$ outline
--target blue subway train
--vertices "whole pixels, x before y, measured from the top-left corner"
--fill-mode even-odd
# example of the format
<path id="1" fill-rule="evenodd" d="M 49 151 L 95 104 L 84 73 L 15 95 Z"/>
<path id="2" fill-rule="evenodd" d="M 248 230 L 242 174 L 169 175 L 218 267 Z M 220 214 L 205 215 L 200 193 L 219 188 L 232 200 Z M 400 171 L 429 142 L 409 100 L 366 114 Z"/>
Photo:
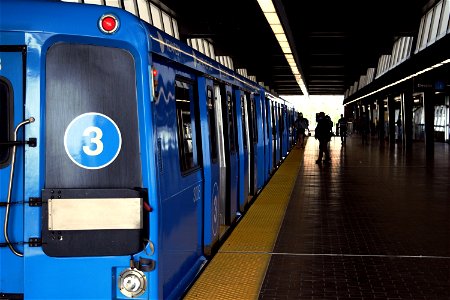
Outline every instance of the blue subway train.
<path id="1" fill-rule="evenodd" d="M 122 9 L 104 6 L 46 1 L 7 1 L 0 3 L 0 221 L 4 228 L 0 240 L 0 299 L 175 299 L 180 297 L 246 210 L 295 143 L 295 107 L 262 87 Z"/>

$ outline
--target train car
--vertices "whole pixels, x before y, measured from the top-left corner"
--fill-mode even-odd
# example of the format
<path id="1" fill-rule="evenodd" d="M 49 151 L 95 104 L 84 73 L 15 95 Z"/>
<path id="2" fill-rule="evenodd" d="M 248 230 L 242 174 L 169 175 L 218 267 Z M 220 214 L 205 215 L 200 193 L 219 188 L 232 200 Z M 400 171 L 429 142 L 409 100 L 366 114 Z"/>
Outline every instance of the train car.
<path id="1" fill-rule="evenodd" d="M 4 234 L 0 241 L 0 294 L 3 298 L 32 299 L 179 299 L 220 244 L 225 234 L 248 208 L 249 200 L 260 191 L 268 179 L 269 165 L 265 165 L 267 152 L 285 153 L 278 140 L 269 151 L 270 124 L 285 123 L 286 113 L 275 115 L 277 104 L 272 102 L 272 116 L 269 120 L 269 93 L 263 88 L 122 9 L 104 6 L 46 1 L 7 1 L 1 3 L 0 86 L 0 221 L 4 226 Z"/>

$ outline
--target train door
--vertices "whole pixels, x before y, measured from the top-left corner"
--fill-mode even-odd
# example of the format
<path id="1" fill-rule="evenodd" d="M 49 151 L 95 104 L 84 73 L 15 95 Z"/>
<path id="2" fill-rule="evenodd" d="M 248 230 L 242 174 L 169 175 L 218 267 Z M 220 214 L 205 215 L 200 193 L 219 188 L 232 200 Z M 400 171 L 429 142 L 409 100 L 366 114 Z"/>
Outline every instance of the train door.
<path id="1" fill-rule="evenodd" d="M 282 107 L 280 103 L 278 103 L 277 106 L 277 112 L 276 110 L 277 118 L 277 132 L 278 136 L 277 137 L 278 143 L 277 160 L 277 164 L 279 164 L 283 155 L 283 126 Z"/>
<path id="2" fill-rule="evenodd" d="M 239 96 L 236 92 L 236 100 L 240 99 L 239 100 L 239 106 L 237 102 L 236 104 L 237 112 L 236 116 L 242 116 L 239 118 L 237 118 L 239 137 L 239 171 L 240 169 L 239 178 L 239 206 L 241 212 L 244 211 L 248 201 L 249 189 L 249 150 L 248 143 L 249 139 L 248 128 L 246 124 L 248 123 L 246 99 L 247 99 L 247 94 L 241 91 Z"/>
<path id="3" fill-rule="evenodd" d="M 263 127 L 264 149 L 264 182 L 266 182 L 269 180 L 270 172 L 270 158 L 271 146 L 267 132 L 269 125 L 269 121 L 267 118 L 267 114 L 268 104 L 267 99 L 265 96 L 262 102 L 263 104 L 263 112 L 262 110 L 263 118 Z"/>
<path id="4" fill-rule="evenodd" d="M 248 118 L 248 123 L 247 123 L 249 131 L 249 156 L 250 154 L 249 161 L 249 193 L 252 195 L 256 195 L 257 191 L 257 147 L 258 139 L 257 128 L 256 121 L 257 123 L 256 114 L 255 101 L 254 94 L 251 94 L 247 104 Z"/>
<path id="5" fill-rule="evenodd" d="M 214 88 L 212 80 L 201 77 L 198 82 L 199 95 L 200 111 L 202 123 L 202 140 L 205 187 L 204 198 L 204 231 L 203 244 L 205 255 L 211 255 L 214 247 L 219 238 L 219 200 L 220 196 L 219 191 L 226 186 L 221 186 L 220 177 L 220 169 L 219 146 L 223 144 L 223 138 L 222 127 L 218 125 L 218 116 L 222 115 L 217 113 L 222 111 L 217 108 L 219 103 L 214 95 Z"/>
<path id="6" fill-rule="evenodd" d="M 281 106 L 281 118 L 280 122 L 281 126 L 280 131 L 281 131 L 280 136 L 282 137 L 281 141 L 282 147 L 282 151 L 281 156 L 282 158 L 286 156 L 287 152 L 288 139 L 287 130 L 287 116 L 286 107 L 283 103 Z"/>
<path id="7" fill-rule="evenodd" d="M 234 106 L 231 86 L 220 84 L 215 86 L 215 96 L 218 97 L 217 106 L 221 105 L 221 121 L 223 133 L 223 143 L 220 154 L 221 163 L 220 164 L 220 180 L 222 189 L 220 191 L 219 211 L 220 225 L 220 236 L 222 236 L 234 220 L 236 216 L 237 206 L 238 171 L 237 136 L 235 120 L 235 104 Z"/>
<path id="8" fill-rule="evenodd" d="M 265 109 L 266 122 L 265 120 L 266 125 L 265 138 L 267 142 L 267 149 L 268 149 L 266 157 L 267 165 L 267 180 L 272 172 L 273 166 L 273 153 L 272 132 L 272 113 L 271 115 L 272 104 L 271 100 L 268 98 L 266 98 L 266 111 Z"/>
<path id="9" fill-rule="evenodd" d="M 205 81 L 182 69 L 175 69 L 173 64 L 167 64 L 163 61 L 159 62 L 153 61 L 153 67 L 158 76 L 154 107 L 155 132 L 156 144 L 158 193 L 160 204 L 160 242 L 159 246 L 160 264 L 164 266 L 164 272 L 161 273 L 160 282 L 164 297 L 169 297 L 179 287 L 179 282 L 185 280 L 189 273 L 197 270 L 202 260 L 203 220 L 203 203 L 211 196 L 204 194 L 203 165 L 209 161 L 204 162 L 201 135 L 201 124 L 206 121 L 205 106 L 207 105 L 205 95 L 206 90 Z M 215 242 L 212 236 L 210 243 Z M 207 187 L 211 189 L 211 181 Z M 203 116 L 199 115 L 202 108 Z"/>
<path id="10" fill-rule="evenodd" d="M 14 145 L 14 132 L 18 132 L 17 141 L 24 141 L 24 131 L 28 127 L 23 127 L 24 105 L 24 97 L 25 47 L 0 46 L 0 186 L 0 221 L 2 228 L 6 228 L 0 238 L 0 271 L 2 280 L 0 282 L 0 291 L 4 293 L 23 293 L 23 274 L 24 266 L 22 257 L 23 253 L 24 231 L 23 227 L 24 193 L 24 153 L 27 145 Z"/>
<path id="11" fill-rule="evenodd" d="M 276 103 L 273 101 L 271 101 L 271 125 L 272 131 L 271 129 L 272 149 L 272 171 L 275 170 L 277 163 L 277 139 L 276 112 Z"/>
<path id="12" fill-rule="evenodd" d="M 264 137 L 263 114 L 263 109 L 264 93 L 255 95 L 256 127 L 256 132 L 258 137 L 257 142 L 257 190 L 261 189 L 265 183 L 264 170 L 265 161 L 264 144 Z"/>
<path id="13" fill-rule="evenodd" d="M 225 101 L 222 103 L 224 124 L 226 120 L 226 132 L 225 136 L 226 154 L 227 167 L 226 171 L 227 175 L 227 198 L 230 202 L 226 214 L 226 222 L 229 226 L 235 220 L 238 209 L 238 193 L 239 171 L 239 155 L 238 157 L 239 150 L 236 117 L 236 100 L 235 95 L 232 90 L 231 86 L 225 85 Z"/>

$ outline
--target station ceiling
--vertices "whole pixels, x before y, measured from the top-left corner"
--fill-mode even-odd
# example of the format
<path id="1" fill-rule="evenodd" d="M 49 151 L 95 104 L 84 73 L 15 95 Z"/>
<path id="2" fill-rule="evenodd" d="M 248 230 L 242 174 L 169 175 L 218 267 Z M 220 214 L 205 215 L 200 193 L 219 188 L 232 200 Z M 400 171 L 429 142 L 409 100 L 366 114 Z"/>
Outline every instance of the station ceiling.
<path id="1" fill-rule="evenodd" d="M 311 1 L 289 0 L 273 0 L 300 70 L 305 80 L 309 95 L 341 95 L 371 67 L 376 68 L 380 55 L 391 53 L 393 44 L 398 37 L 407 36 L 417 36 L 422 15 L 438 0 L 379 0 L 375 1 L 353 0 L 340 1 L 332 0 Z M 178 21 L 181 38 L 201 38 L 210 39 L 214 44 L 216 55 L 227 55 L 232 57 L 235 68 L 246 68 L 249 75 L 255 75 L 258 82 L 262 82 L 279 95 L 303 95 L 277 41 L 256 0 L 230 0 L 224 1 L 198 0 L 183 1 L 179 0 L 163 0 L 159 1 L 172 11 Z"/>

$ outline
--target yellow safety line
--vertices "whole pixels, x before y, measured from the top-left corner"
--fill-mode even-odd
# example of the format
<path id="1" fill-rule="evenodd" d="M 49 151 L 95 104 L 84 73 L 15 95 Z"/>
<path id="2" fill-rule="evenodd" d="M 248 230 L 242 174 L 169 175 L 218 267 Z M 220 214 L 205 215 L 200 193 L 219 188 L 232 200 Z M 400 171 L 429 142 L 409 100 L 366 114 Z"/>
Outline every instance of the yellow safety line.
<path id="1" fill-rule="evenodd" d="M 284 216 L 295 182 L 300 165 L 303 158 L 303 151 L 294 148 L 262 191 L 256 200 L 211 261 L 184 299 L 258 299 L 259 293 L 271 256 Z"/>

